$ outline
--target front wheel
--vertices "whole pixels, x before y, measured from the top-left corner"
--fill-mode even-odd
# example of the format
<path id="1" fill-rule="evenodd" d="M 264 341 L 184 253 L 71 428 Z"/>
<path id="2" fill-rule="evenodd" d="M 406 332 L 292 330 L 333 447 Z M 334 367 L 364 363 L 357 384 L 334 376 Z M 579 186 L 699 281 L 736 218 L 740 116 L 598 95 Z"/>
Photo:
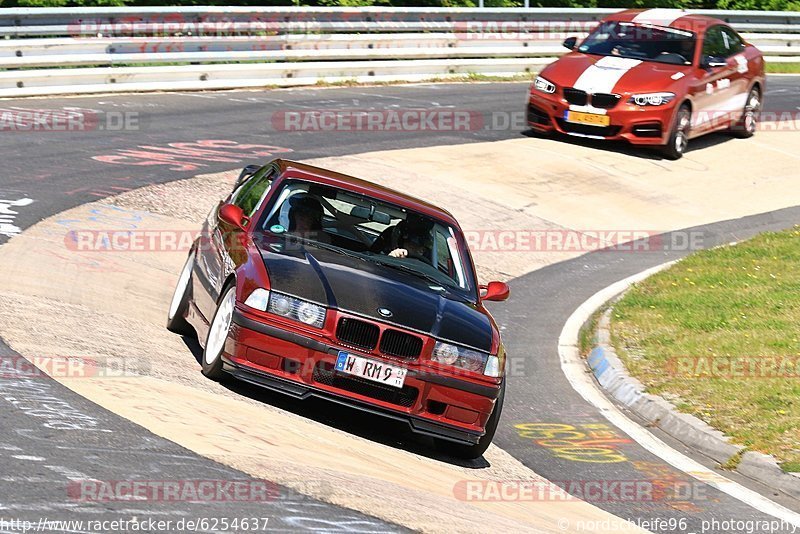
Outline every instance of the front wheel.
<path id="1" fill-rule="evenodd" d="M 235 283 L 226 287 L 220 300 L 209 328 L 202 359 L 202 374 L 211 379 L 219 382 L 224 376 L 222 357 L 232 322 L 233 313 L 235 308 L 236 290 Z"/>
<path id="2" fill-rule="evenodd" d="M 482 456 L 491 443 L 495 434 L 500 418 L 504 402 L 505 390 L 505 380 L 501 386 L 500 392 L 495 404 L 494 408 L 485 426 L 485 433 L 475 445 L 460 445 L 441 439 L 436 439 L 435 442 L 437 450 L 455 457 L 466 459 L 476 459 Z"/>
<path id="3" fill-rule="evenodd" d="M 759 89 L 754 87 L 748 95 L 742 115 L 738 121 L 731 126 L 731 132 L 735 137 L 744 138 L 752 137 L 756 132 L 758 120 L 761 109 L 761 97 Z"/>
<path id="4" fill-rule="evenodd" d="M 187 322 L 184 316 L 188 308 L 191 292 L 191 276 L 195 258 L 195 251 L 193 250 L 188 257 L 180 275 L 171 301 L 166 324 L 167 329 L 175 333 L 186 336 L 195 336 L 194 328 Z"/>
<path id="5" fill-rule="evenodd" d="M 663 155 L 668 159 L 673 160 L 677 160 L 681 158 L 685 152 L 688 145 L 689 136 L 691 124 L 691 110 L 685 103 L 679 109 L 676 115 L 675 121 L 669 136 L 667 144 L 662 148 Z"/>

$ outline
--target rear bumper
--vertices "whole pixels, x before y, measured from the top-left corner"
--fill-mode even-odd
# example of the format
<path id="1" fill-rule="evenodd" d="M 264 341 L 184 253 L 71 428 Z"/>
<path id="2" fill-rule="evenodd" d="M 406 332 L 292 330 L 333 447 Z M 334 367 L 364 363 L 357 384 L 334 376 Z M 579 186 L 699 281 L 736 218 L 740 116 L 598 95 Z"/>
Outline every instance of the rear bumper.
<path id="1" fill-rule="evenodd" d="M 540 132 L 554 132 L 574 136 L 610 140 L 623 140 L 636 145 L 666 145 L 673 120 L 675 109 L 674 103 L 651 108 L 638 106 L 621 101 L 614 108 L 607 110 L 600 110 L 610 118 L 609 126 L 592 126 L 568 122 L 564 115 L 571 107 L 563 98 L 556 95 L 545 95 L 535 92 L 530 93 L 526 109 L 526 118 L 529 127 Z"/>
<path id="2" fill-rule="evenodd" d="M 300 399 L 315 397 L 322 398 L 360 410 L 408 423 L 413 432 L 464 444 L 475 444 L 484 433 L 484 427 L 500 390 L 500 385 L 488 385 L 427 372 L 398 361 L 386 361 L 391 364 L 409 369 L 402 390 L 337 373 L 332 369 L 339 351 L 360 354 L 350 348 L 342 347 L 254 319 L 237 309 L 234 313 L 232 330 L 223 355 L 224 369 L 235 378 Z M 375 359 L 375 355 L 359 354 L 365 357 Z"/>

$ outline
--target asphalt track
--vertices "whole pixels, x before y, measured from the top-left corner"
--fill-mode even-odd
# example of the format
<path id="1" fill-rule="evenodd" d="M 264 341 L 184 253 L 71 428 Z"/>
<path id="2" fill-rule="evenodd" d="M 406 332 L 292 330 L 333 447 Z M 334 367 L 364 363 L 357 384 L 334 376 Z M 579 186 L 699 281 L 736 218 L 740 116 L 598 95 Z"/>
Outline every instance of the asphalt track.
<path id="1" fill-rule="evenodd" d="M 100 123 L 116 113 L 134 113 L 139 127 L 118 132 L 99 128 L 76 132 L 2 132 L 0 144 L 3 156 L 0 200 L 34 199 L 33 203 L 17 207 L 13 224 L 23 229 L 39 220 L 79 204 L 152 183 L 169 181 L 267 159 L 265 145 L 291 150 L 290 158 L 302 159 L 388 149 L 509 139 L 521 135 L 509 122 L 521 110 L 526 84 L 434 85 L 196 94 L 130 95 L 60 99 L 3 101 L 2 109 L 62 109 L 68 107 L 97 110 Z M 511 354 L 527 354 L 523 370 L 510 376 L 508 400 L 496 443 L 537 472 L 555 481 L 671 479 L 691 481 L 614 429 L 601 427 L 608 422 L 571 389 L 559 367 L 555 342 L 568 315 L 591 294 L 612 282 L 682 254 L 676 251 L 641 254 L 599 252 L 532 272 L 512 282 L 512 301 L 493 307 Z M 0 449 L 6 467 L 0 480 L 0 515 L 19 517 L 119 517 L 120 512 L 143 516 L 144 511 L 136 506 L 94 505 L 64 499 L 69 481 L 90 477 L 117 481 L 152 473 L 151 478 L 245 479 L 244 475 L 189 452 L 93 405 L 49 379 L 15 386 L 13 380 L 4 383 L 1 395 L 4 434 Z M 434 107 L 478 112 L 485 119 L 480 129 L 452 132 L 326 132 L 304 133 L 275 130 L 272 117 L 283 111 L 329 109 L 430 109 Z M 226 503 L 200 507 L 188 503 L 148 505 L 148 513 L 184 517 L 241 517 L 267 510 L 272 529 L 317 528 L 325 521 L 326 530 L 399 530 L 399 527 L 302 497 L 279 488 L 279 498 L 265 506 Z M 644 520 L 688 518 L 688 531 L 700 531 L 701 520 L 770 519 L 728 496 L 704 486 L 703 493 L 677 502 L 593 503 L 621 517 Z M 527 437 L 514 426 L 541 423 L 568 425 L 577 431 L 615 442 L 624 461 L 601 463 L 559 458 Z M 798 210 L 783 211 L 699 228 L 706 246 L 793 224 L 800 219 Z M 48 428 L 18 399 L 37 391 L 65 403 L 94 422 L 93 430 L 70 431 Z M 797 112 L 800 101 L 797 78 L 776 77 L 769 80 L 766 110 Z M 230 141 L 214 145 L 216 154 L 187 155 L 185 144 L 203 140 Z M 775 500 L 796 511 L 799 504 L 774 495 Z M 726 142 L 722 134 L 694 144 Z M 674 532 L 667 522 L 663 524 L 651 531 Z M 742 481 L 762 493 L 771 494 L 769 489 Z M 610 150 L 630 150 L 620 145 Z"/>

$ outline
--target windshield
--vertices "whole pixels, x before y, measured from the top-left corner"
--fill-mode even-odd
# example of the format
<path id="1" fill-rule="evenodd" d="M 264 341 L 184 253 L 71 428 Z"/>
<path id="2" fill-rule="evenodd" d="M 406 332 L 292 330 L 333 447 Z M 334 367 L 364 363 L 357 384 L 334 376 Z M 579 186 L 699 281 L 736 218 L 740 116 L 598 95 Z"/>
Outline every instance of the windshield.
<path id="1" fill-rule="evenodd" d="M 299 180 L 289 180 L 275 195 L 275 200 L 267 211 L 260 228 L 266 234 L 302 240 L 310 245 L 368 261 L 424 279 L 430 283 L 465 292 L 474 298 L 475 288 L 468 262 L 459 242 L 456 229 L 438 220 L 413 211 L 347 190 Z"/>
<path id="2" fill-rule="evenodd" d="M 615 56 L 627 58 L 681 65 L 691 65 L 693 60 L 696 40 L 692 32 L 643 24 L 613 21 L 600 24 L 586 39 L 578 48 L 579 52 L 607 56 Z"/>

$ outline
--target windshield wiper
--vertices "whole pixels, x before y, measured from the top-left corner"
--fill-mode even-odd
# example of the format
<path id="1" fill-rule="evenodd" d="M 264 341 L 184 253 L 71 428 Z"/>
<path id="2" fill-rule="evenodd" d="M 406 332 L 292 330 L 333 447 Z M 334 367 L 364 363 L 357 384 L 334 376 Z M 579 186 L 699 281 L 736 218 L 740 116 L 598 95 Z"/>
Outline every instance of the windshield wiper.
<path id="1" fill-rule="evenodd" d="M 443 284 L 442 281 L 430 275 L 407 266 L 402 264 L 391 263 L 378 260 L 373 258 L 373 261 L 378 264 L 404 272 L 426 280 L 440 287 L 444 287 L 448 284 Z"/>
<path id="2" fill-rule="evenodd" d="M 361 255 L 351 251 L 342 248 L 312 240 L 301 238 L 303 242 L 317 248 L 319 248 L 333 252 L 342 255 L 358 259 L 364 261 L 369 261 Z"/>

